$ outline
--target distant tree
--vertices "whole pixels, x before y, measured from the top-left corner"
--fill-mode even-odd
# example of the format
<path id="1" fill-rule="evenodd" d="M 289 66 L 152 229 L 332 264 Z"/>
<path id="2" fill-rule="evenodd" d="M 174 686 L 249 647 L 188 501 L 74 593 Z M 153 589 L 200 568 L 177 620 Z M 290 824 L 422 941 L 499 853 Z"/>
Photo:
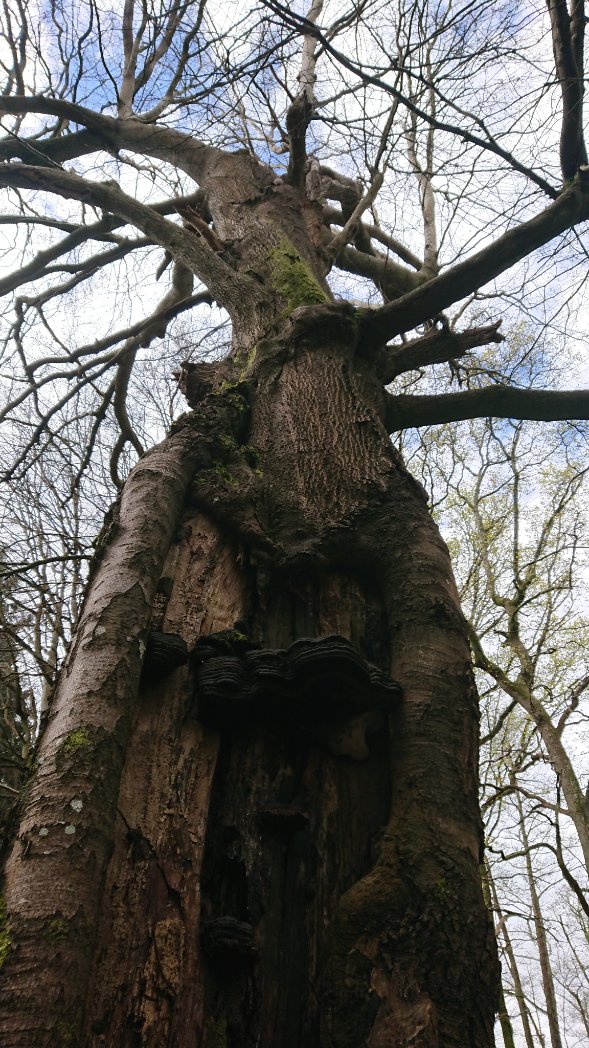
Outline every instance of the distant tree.
<path id="1" fill-rule="evenodd" d="M 468 619 L 475 666 L 484 672 L 484 689 L 492 680 L 511 703 L 499 707 L 499 728 L 516 704 L 525 711 L 533 724 L 544 753 L 558 781 L 589 872 L 589 813 L 584 792 L 564 737 L 586 719 L 589 694 L 589 622 L 584 606 L 584 578 L 587 567 L 587 437 L 554 427 L 549 431 L 529 423 L 487 421 L 436 432 L 413 459 L 414 469 L 422 462 L 431 481 L 459 576 L 461 600 Z M 486 725 L 491 733 L 496 707 L 491 707 Z"/>
<path id="2" fill-rule="evenodd" d="M 26 702 L 18 672 L 14 636 L 7 614 L 4 594 L 0 592 L 0 797 L 0 837 L 4 834 L 11 809 L 22 785 L 27 767 L 27 758 L 31 752 L 34 739 L 34 707 Z"/>

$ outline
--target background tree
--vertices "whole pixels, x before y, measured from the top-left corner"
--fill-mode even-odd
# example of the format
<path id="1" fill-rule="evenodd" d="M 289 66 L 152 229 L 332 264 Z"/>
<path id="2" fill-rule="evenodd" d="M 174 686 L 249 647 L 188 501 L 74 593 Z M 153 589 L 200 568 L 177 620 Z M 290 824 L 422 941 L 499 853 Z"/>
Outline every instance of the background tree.
<path id="1" fill-rule="evenodd" d="M 466 355 L 502 339 L 490 297 L 520 298 L 530 311 L 558 298 L 560 266 L 583 258 L 576 227 L 589 216 L 589 183 L 582 131 L 583 4 L 511 5 L 353 4 L 348 11 L 314 2 L 304 16 L 271 0 L 233 13 L 201 3 L 127 3 L 121 15 L 94 3 L 41 7 L 33 22 L 19 3 L 4 8 L 7 49 L 1 181 L 9 190 L 15 265 L 2 290 L 18 292 L 5 335 L 17 363 L 4 416 L 13 453 L 7 476 L 15 484 L 46 450 L 70 460 L 74 432 L 83 437 L 72 488 L 85 497 L 85 477 L 109 447 L 111 478 L 119 487 L 133 457 L 142 454 L 106 520 L 75 637 L 59 679 L 5 870 L 3 1034 L 9 1044 L 490 1045 L 499 988 L 494 945 L 479 878 L 482 836 L 477 800 L 477 707 L 467 633 L 446 551 L 418 486 L 387 438 L 404 427 L 486 415 L 552 419 L 586 416 L 589 394 L 521 387 L 518 375 L 433 395 L 410 392 L 400 376 L 449 362 L 449 380 L 464 381 Z M 176 421 L 169 437 L 143 454 L 168 395 L 155 390 L 159 341 L 183 316 L 180 385 L 194 411 Z M 215 302 L 212 341 L 220 359 L 199 360 L 204 334 L 186 318 Z M 90 287 L 104 298 L 84 318 Z M 170 281 L 153 308 L 157 278 Z"/>
<path id="2" fill-rule="evenodd" d="M 579 426 L 526 423 L 488 419 L 405 434 L 404 447 L 412 468 L 429 487 L 436 514 L 449 541 L 463 608 L 468 617 L 482 703 L 483 735 L 481 787 L 488 853 L 487 878 L 502 953 L 506 1001 L 500 1016 L 506 1045 L 513 1036 L 510 1012 L 517 1032 L 519 1015 L 525 1043 L 581 1044 L 586 1036 L 584 995 L 573 972 L 586 970 L 586 937 L 578 914 L 587 915 L 587 877 L 584 847 L 587 814 L 583 787 L 588 775 L 586 737 L 587 705 L 586 528 L 586 432 Z M 499 372 L 515 365 L 523 369 L 534 330 L 516 331 L 486 360 Z M 535 353 L 533 368 L 553 375 L 561 355 L 544 345 L 541 364 Z M 573 983 L 576 997 L 567 989 Z"/>

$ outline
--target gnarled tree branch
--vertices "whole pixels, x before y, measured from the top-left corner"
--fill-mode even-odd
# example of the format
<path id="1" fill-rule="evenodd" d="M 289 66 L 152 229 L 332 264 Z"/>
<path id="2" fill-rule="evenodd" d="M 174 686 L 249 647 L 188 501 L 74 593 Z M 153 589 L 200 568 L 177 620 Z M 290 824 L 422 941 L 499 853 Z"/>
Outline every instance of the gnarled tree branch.
<path id="1" fill-rule="evenodd" d="M 182 263 L 196 274 L 206 283 L 213 277 L 218 299 L 231 312 L 233 306 L 239 307 L 246 296 L 255 301 L 262 294 L 254 281 L 228 267 L 218 254 L 210 249 L 201 238 L 195 237 L 180 226 L 165 219 L 149 206 L 128 195 L 114 181 L 94 182 L 62 169 L 39 168 L 22 164 L 7 164 L 0 167 L 0 184 L 55 193 L 65 198 L 83 201 L 114 214 L 140 229 L 149 239 L 163 247 L 177 261 Z"/>
<path id="2" fill-rule="evenodd" d="M 458 333 L 445 329 L 435 329 L 420 338 L 409 341 L 399 346 L 389 347 L 384 362 L 381 378 L 385 384 L 392 382 L 396 376 L 417 368 L 460 358 L 471 349 L 487 345 L 491 342 L 499 343 L 505 339 L 499 331 L 501 320 L 493 324 L 482 327 L 474 328 Z"/>
<path id="3" fill-rule="evenodd" d="M 574 177 L 580 166 L 588 163 L 583 131 L 583 97 L 584 93 L 583 64 L 585 13 L 583 0 L 572 0 L 572 12 L 569 16 L 566 0 L 546 0 L 550 16 L 556 73 L 560 84 L 563 108 L 560 143 L 560 161 L 563 178 L 566 182 Z"/>

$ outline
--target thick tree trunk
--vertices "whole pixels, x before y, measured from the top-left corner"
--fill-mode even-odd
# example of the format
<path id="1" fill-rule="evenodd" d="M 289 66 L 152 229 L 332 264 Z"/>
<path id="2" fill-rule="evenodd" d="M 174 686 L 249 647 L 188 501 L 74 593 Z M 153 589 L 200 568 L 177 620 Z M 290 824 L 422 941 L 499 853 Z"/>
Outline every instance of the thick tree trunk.
<path id="1" fill-rule="evenodd" d="M 431 519 L 422 491 L 397 458 L 382 424 L 382 392 L 361 352 L 353 310 L 340 303 L 295 310 L 325 298 L 319 263 L 310 267 L 301 254 L 306 221 L 288 243 L 276 229 L 265 197 L 260 214 L 241 235 L 241 253 L 277 291 L 273 302 L 257 312 L 276 316 L 275 335 L 220 367 L 198 366 L 183 377 L 195 412 L 161 448 L 147 510 L 134 497 L 141 463 L 123 499 L 117 530 L 93 582 L 79 636 L 62 677 L 6 876 L 7 954 L 1 1021 L 5 1048 L 53 1045 L 302 1048 L 350 1048 L 387 1046 L 491 1048 L 498 979 L 494 941 L 480 885 L 481 827 L 477 804 L 477 706 L 466 633 L 445 547 Z M 140 643 L 150 627 L 160 635 L 155 657 L 152 643 L 140 681 Z M 191 657 L 178 668 L 177 649 L 160 634 L 180 635 Z M 139 554 L 152 535 L 155 553 L 148 564 Z M 51 768 L 51 811 L 41 790 Z M 173 474 L 176 509 L 165 501 Z M 252 318 L 235 330 L 252 331 Z"/>

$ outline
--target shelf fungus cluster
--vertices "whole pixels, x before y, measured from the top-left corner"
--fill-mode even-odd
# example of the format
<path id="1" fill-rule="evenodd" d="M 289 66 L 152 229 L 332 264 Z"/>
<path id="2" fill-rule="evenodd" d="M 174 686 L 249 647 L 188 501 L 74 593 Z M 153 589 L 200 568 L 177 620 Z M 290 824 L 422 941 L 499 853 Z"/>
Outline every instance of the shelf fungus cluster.
<path id="1" fill-rule="evenodd" d="M 257 718 L 312 734 L 317 731 L 326 740 L 334 753 L 362 759 L 367 755 L 365 735 L 382 723 L 383 717 L 394 709 L 400 700 L 401 688 L 379 669 L 361 657 L 350 641 L 339 635 L 298 639 L 286 649 L 263 649 L 231 630 L 201 638 L 192 654 L 195 671 L 197 715 L 200 720 L 215 727 L 238 726 Z"/>
<path id="2" fill-rule="evenodd" d="M 333 753 L 363 759 L 367 756 L 366 736 L 381 725 L 385 716 L 396 708 L 401 697 L 401 688 L 380 669 L 363 658 L 350 641 L 339 635 L 298 639 L 286 649 L 269 649 L 260 647 L 235 629 L 201 637 L 190 655 L 184 641 L 177 635 L 153 631 L 148 635 L 142 681 L 145 686 L 156 683 L 190 660 L 194 671 L 195 714 L 204 724 L 220 729 L 235 728 L 259 719 L 323 738 Z"/>

